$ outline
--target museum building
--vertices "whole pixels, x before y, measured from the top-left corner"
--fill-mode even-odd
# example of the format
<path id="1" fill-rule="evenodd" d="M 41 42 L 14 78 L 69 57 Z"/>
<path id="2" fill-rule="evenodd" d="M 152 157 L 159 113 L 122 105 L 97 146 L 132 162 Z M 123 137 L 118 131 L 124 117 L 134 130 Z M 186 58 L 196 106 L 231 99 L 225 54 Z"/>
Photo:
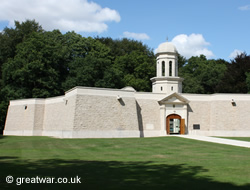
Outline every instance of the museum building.
<path id="1" fill-rule="evenodd" d="M 152 84 L 152 92 L 138 92 L 131 87 L 126 87 L 122 89 L 95 88 L 93 87 L 76 87 L 68 91 L 62 96 L 43 99 L 30 99 L 14 100 L 10 101 L 3 135 L 34 136 L 50 136 L 62 138 L 109 138 L 132 137 L 150 137 L 165 136 L 173 134 L 180 135 L 190 134 L 194 135 L 217 136 L 250 136 L 250 94 L 190 94 L 182 93 L 182 81 L 185 79 L 178 77 L 178 54 L 174 45 L 169 42 L 164 42 L 157 47 L 156 60 L 156 76 L 151 78 Z"/>

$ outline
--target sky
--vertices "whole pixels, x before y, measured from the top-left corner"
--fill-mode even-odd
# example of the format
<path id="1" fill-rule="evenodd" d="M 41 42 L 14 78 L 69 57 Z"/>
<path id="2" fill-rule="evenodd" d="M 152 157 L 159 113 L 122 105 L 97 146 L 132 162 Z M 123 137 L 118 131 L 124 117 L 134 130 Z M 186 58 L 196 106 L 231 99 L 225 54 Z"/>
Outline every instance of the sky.
<path id="1" fill-rule="evenodd" d="M 108 37 L 115 39 L 127 38 L 141 41 L 150 48 L 155 51 L 160 44 L 167 41 L 174 43 L 179 53 L 187 58 L 204 54 L 209 59 L 224 59 L 228 61 L 232 59 L 238 54 L 245 51 L 249 56 L 250 52 L 250 0 L 0 0 L 0 32 L 6 27 L 14 27 L 14 21 L 24 21 L 27 19 L 35 19 L 45 30 L 50 31 L 54 29 L 58 29 L 63 33 L 70 31 L 74 31 L 85 37 L 91 36 Z"/>

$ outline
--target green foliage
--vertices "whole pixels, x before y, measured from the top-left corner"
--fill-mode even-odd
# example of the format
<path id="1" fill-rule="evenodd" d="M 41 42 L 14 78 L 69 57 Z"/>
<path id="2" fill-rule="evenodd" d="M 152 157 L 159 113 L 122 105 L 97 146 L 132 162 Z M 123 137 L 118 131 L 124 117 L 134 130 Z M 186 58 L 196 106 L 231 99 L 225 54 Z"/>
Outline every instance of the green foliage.
<path id="1" fill-rule="evenodd" d="M 132 86 L 138 91 L 151 91 L 151 83 L 150 78 L 154 77 L 156 73 L 156 65 L 155 56 L 152 50 L 141 42 L 130 40 L 125 38 L 116 40 L 109 38 L 87 38 L 73 32 L 69 32 L 64 34 L 57 30 L 49 32 L 43 30 L 41 26 L 33 20 L 28 20 L 21 23 L 15 21 L 15 28 L 5 28 L 0 34 L 0 132 L 3 128 L 9 100 L 25 98 L 42 98 L 60 95 L 66 91 L 76 86 L 82 86 L 112 88 L 120 89 L 126 86 Z M 245 53 L 237 57 L 229 63 L 221 59 L 215 60 L 207 60 L 205 56 L 191 57 L 188 61 L 182 56 L 178 54 L 179 66 L 179 75 L 185 79 L 183 83 L 183 92 L 190 93 L 205 93 L 228 92 L 245 93 L 250 92 L 250 56 Z"/>
<path id="2" fill-rule="evenodd" d="M 154 59 L 151 58 L 153 57 L 144 56 L 146 55 L 141 52 L 137 51 L 133 51 L 129 54 L 125 54 L 127 55 L 117 57 L 113 66 L 118 70 L 120 71 L 122 80 L 121 83 L 125 86 L 131 86 L 140 91 L 151 91 L 151 83 L 149 79 L 155 75 L 155 68 Z"/>
<path id="3" fill-rule="evenodd" d="M 111 59 L 109 56 L 109 48 L 97 40 L 90 38 L 84 38 L 74 33 L 66 33 L 66 37 L 68 41 L 68 49 L 71 55 L 70 60 L 68 64 L 68 74 L 66 80 L 63 85 L 65 91 L 76 86 L 104 87 L 109 86 L 105 82 L 105 78 L 107 78 L 108 70 L 111 65 Z"/>
<path id="4" fill-rule="evenodd" d="M 250 92 L 250 72 L 247 72 L 245 73 L 246 77 L 246 83 L 248 91 L 249 94 Z"/>
<path id="5" fill-rule="evenodd" d="M 28 38 L 32 33 L 36 32 L 38 33 L 43 32 L 43 30 L 41 26 L 33 20 L 28 20 L 25 22 L 21 23 L 17 21 L 15 21 L 15 28 L 8 28 L 6 27 L 0 35 L 0 67 L 8 58 L 12 58 L 15 56 L 16 52 L 16 48 L 19 43 Z"/>
<path id="6" fill-rule="evenodd" d="M 232 93 L 247 93 L 249 92 L 248 79 L 249 81 L 247 73 L 249 73 L 250 71 L 250 55 L 245 54 L 247 53 L 243 53 L 239 55 L 233 60 L 232 60 L 230 64 L 228 64 L 228 68 L 226 73 L 225 74 L 221 84 L 219 87 L 219 92 Z"/>
<path id="7" fill-rule="evenodd" d="M 156 72 L 156 66 L 155 57 L 153 51 L 146 46 L 141 43 L 137 41 L 131 40 L 125 38 L 121 40 L 113 40 L 110 38 L 96 38 L 100 41 L 105 44 L 111 49 L 109 54 L 112 60 L 112 64 L 111 68 L 110 68 L 112 72 L 116 73 L 115 78 L 117 82 L 117 87 L 120 88 L 127 86 L 131 86 L 139 91 L 151 91 L 151 83 L 150 78 L 154 77 Z"/>
<path id="8" fill-rule="evenodd" d="M 4 88 L 8 88 L 15 89 L 16 96 L 14 96 L 7 93 L 8 98 L 31 98 L 46 97 L 58 95 L 62 93 L 60 83 L 61 68 L 60 67 L 62 63 L 60 61 L 64 54 L 65 53 L 61 47 L 60 41 L 53 40 L 57 37 L 61 35 L 57 30 L 52 32 L 40 33 L 34 33 L 27 39 L 26 39 L 21 43 L 17 45 L 16 49 L 16 54 L 14 58 L 9 58 L 7 62 L 3 64 L 3 80 Z"/>
<path id="9" fill-rule="evenodd" d="M 185 67 L 185 63 L 186 65 L 188 60 L 183 56 L 178 53 L 178 69 L 182 68 L 184 65 Z"/>
<path id="10" fill-rule="evenodd" d="M 187 64 L 183 65 L 180 69 L 180 76 L 181 76 L 185 79 L 183 83 L 183 92 L 188 93 L 200 93 L 202 94 L 207 93 L 209 94 L 217 92 L 217 88 L 218 86 L 221 82 L 225 72 L 227 69 L 227 64 L 224 60 L 218 59 L 220 60 L 207 60 L 205 56 L 203 55 L 198 56 L 200 57 L 192 57 L 189 59 Z"/>
<path id="11" fill-rule="evenodd" d="M 6 82 L 3 76 L 4 68 L 9 60 L 9 59 L 13 59 L 16 55 L 18 45 L 27 39 L 34 33 L 42 33 L 43 31 L 40 25 L 33 20 L 27 20 L 26 22 L 20 23 L 17 21 L 15 21 L 15 28 L 8 28 L 6 27 L 0 34 L 0 131 L 2 130 L 5 122 L 6 113 L 8 105 L 8 101 L 12 98 L 19 98 L 23 97 L 21 90 L 20 91 L 20 86 L 10 85 L 6 85 Z M 4 69 L 6 74 L 9 72 L 13 72 L 14 71 Z M 15 66 L 10 64 L 10 68 L 15 68 Z"/>
<path id="12" fill-rule="evenodd" d="M 109 88 L 122 88 L 125 86 L 133 86 L 136 90 L 143 91 L 151 91 L 151 83 L 149 79 L 155 75 L 155 58 L 152 50 L 140 42 L 126 39 L 118 40 L 114 40 L 110 38 L 86 38 L 74 32 L 69 32 L 63 35 L 57 30 L 50 32 L 44 31 L 40 25 L 34 21 L 28 20 L 22 23 L 15 21 L 15 28 L 5 28 L 0 35 L 0 88 L 0 107 L 1 111 L 0 120 L 0 132 L 3 128 L 9 100 L 27 98 L 43 98 L 60 95 L 65 91 L 76 86 L 102 87 Z"/>

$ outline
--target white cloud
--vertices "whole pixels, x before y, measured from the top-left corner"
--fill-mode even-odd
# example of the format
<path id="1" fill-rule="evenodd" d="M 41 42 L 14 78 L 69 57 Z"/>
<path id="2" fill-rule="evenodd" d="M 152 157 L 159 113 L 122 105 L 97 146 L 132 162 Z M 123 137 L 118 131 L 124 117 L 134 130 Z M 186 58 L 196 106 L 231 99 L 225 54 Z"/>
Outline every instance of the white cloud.
<path id="1" fill-rule="evenodd" d="M 145 33 L 137 33 L 127 32 L 127 31 L 123 33 L 123 36 L 127 38 L 132 38 L 138 40 L 148 40 L 151 38 Z"/>
<path id="2" fill-rule="evenodd" d="M 243 51 L 236 49 L 229 55 L 229 58 L 234 59 L 236 57 L 238 56 L 236 55 L 239 55 L 243 53 Z"/>
<path id="3" fill-rule="evenodd" d="M 210 43 L 205 40 L 202 34 L 192 34 L 188 36 L 189 35 L 184 34 L 180 34 L 180 35 L 175 36 L 172 41 L 172 42 L 176 47 L 179 53 L 183 56 L 187 58 L 189 58 L 193 56 L 198 56 L 201 54 L 205 55 L 208 58 L 210 58 L 214 56 L 213 52 L 206 47 L 210 45 Z"/>
<path id="4" fill-rule="evenodd" d="M 244 11 L 250 10 L 250 5 L 244 5 L 246 6 L 242 6 L 238 8 L 239 10 Z"/>
<path id="5" fill-rule="evenodd" d="M 24 21 L 27 19 L 34 19 L 42 25 L 44 29 L 48 30 L 59 29 L 63 31 L 71 31 L 73 30 L 77 32 L 96 32 L 100 33 L 106 31 L 108 27 L 107 22 L 113 22 L 111 21 L 120 22 L 120 16 L 118 12 L 109 8 L 103 8 L 99 5 L 93 2 L 88 2 L 88 0 L 24 0 L 1 0 L 0 7 L 0 20 L 5 21 L 9 21 L 9 26 L 14 26 L 14 20 L 20 21 Z"/>

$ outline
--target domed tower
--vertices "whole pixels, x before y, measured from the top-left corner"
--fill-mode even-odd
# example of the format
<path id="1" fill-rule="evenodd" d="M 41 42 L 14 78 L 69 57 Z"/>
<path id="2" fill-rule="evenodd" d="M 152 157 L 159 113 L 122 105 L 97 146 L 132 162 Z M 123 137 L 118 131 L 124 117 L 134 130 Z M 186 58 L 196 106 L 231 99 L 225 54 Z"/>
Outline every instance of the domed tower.
<path id="1" fill-rule="evenodd" d="M 178 53 L 175 47 L 172 43 L 168 42 L 163 42 L 165 43 L 160 44 L 158 48 L 157 47 L 156 59 L 157 63 L 156 66 L 157 74 L 156 72 L 156 77 L 152 78 L 151 77 L 152 85 L 152 92 L 155 93 L 161 93 L 170 94 L 175 92 L 180 93 L 182 92 L 182 84 L 183 78 L 178 77 Z"/>

